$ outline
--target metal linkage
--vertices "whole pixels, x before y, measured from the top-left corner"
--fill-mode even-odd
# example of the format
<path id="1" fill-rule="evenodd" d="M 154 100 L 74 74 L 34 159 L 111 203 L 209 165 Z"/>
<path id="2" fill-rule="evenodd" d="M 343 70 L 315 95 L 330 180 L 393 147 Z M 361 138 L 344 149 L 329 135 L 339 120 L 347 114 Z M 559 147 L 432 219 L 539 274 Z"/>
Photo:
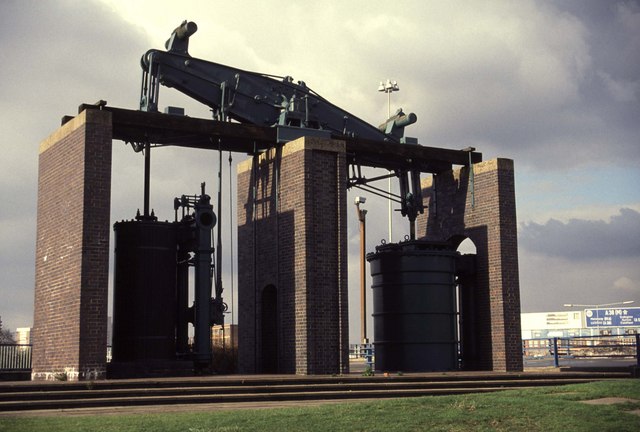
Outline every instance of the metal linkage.
<path id="1" fill-rule="evenodd" d="M 141 111 L 158 111 L 159 84 L 173 88 L 212 108 L 215 118 L 222 120 L 229 118 L 239 122 L 265 126 L 300 129 L 298 136 L 308 135 L 312 131 L 325 131 L 329 135 L 348 136 L 381 141 L 401 142 L 405 126 L 414 123 L 417 119 L 414 113 L 406 115 L 400 111 L 379 128 L 332 104 L 309 88 L 304 81 L 296 81 L 290 76 L 280 77 L 248 71 L 191 57 L 188 52 L 189 37 L 197 31 L 196 23 L 186 21 L 175 29 L 166 45 L 167 51 L 151 50 L 144 54 L 141 60 L 143 71 L 140 106 Z M 284 135 L 288 140 L 297 137 L 290 132 Z"/>

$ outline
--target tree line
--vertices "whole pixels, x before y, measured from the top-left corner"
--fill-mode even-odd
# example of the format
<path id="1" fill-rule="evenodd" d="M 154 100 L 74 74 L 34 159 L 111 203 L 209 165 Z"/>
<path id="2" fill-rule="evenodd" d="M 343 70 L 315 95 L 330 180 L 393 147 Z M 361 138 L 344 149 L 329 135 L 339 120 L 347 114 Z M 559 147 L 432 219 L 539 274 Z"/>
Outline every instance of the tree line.
<path id="1" fill-rule="evenodd" d="M 15 340 L 11 331 L 2 327 L 2 320 L 0 316 L 0 343 L 6 344 L 11 343 L 15 343 Z"/>

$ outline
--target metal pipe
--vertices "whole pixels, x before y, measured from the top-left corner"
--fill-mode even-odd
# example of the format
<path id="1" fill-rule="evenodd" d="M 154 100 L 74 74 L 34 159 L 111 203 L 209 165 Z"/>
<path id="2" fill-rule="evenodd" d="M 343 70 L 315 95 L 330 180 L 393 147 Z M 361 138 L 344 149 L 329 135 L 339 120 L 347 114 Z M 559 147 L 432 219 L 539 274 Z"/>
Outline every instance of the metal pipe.
<path id="1" fill-rule="evenodd" d="M 356 202 L 356 211 L 359 222 L 360 240 L 360 305 L 361 311 L 360 315 L 361 321 L 361 342 L 364 344 L 368 343 L 367 336 L 366 313 L 366 267 L 365 263 L 366 251 L 366 216 L 367 210 L 361 210 L 359 206 L 359 202 L 357 197 Z"/>
<path id="2" fill-rule="evenodd" d="M 148 140 L 145 144 L 144 161 L 144 208 L 143 215 L 145 218 L 149 217 L 150 197 L 150 143 Z"/>
<path id="3" fill-rule="evenodd" d="M 218 140 L 219 150 L 219 163 L 218 178 L 219 182 L 218 187 L 217 205 L 218 209 L 218 217 L 216 253 L 216 272 L 215 295 L 216 300 L 220 302 L 222 301 L 222 294 L 223 290 L 222 281 L 222 240 L 221 242 L 222 230 L 221 218 L 222 210 L 221 206 L 222 202 L 221 192 L 222 194 L 222 160 L 221 139 Z M 224 328 L 224 322 L 220 323 Z"/>
<path id="4" fill-rule="evenodd" d="M 212 358 L 211 349 L 211 301 L 212 287 L 211 272 L 213 251 L 211 246 L 212 238 L 211 233 L 216 221 L 210 202 L 210 197 L 204 193 L 204 183 L 202 189 L 202 194 L 195 205 L 196 233 L 195 276 L 195 311 L 194 324 L 195 330 L 194 339 L 194 358 L 199 368 L 209 367 Z"/>
<path id="5" fill-rule="evenodd" d="M 198 28 L 196 22 L 190 22 L 184 21 L 181 25 L 174 30 L 175 34 L 180 39 L 188 38 L 196 32 Z"/>
<path id="6" fill-rule="evenodd" d="M 229 151 L 229 159 L 228 157 L 229 165 L 229 221 L 231 234 L 230 237 L 230 256 L 229 260 L 230 264 L 230 272 L 231 276 L 230 280 L 231 300 L 231 325 L 233 325 L 235 317 L 234 296 L 234 249 L 233 226 L 232 228 L 233 218 L 233 203 L 232 162 L 233 160 L 231 151 Z M 233 348 L 233 334 L 231 338 Z"/>

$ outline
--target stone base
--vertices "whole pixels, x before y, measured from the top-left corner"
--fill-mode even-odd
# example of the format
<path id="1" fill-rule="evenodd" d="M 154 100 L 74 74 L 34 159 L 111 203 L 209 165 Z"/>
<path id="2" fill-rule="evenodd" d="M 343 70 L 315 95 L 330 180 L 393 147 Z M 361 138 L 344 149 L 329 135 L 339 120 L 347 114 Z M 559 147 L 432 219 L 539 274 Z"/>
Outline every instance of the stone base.
<path id="1" fill-rule="evenodd" d="M 73 367 L 68 367 L 58 371 L 40 371 L 31 373 L 31 380 L 36 381 L 81 381 L 102 380 L 107 378 L 106 368 L 92 368 L 79 371 Z"/>
<path id="2" fill-rule="evenodd" d="M 194 364 L 192 361 L 178 360 L 174 361 L 160 360 L 141 362 L 112 362 L 107 365 L 107 379 L 145 378 L 176 377 L 192 376 L 195 375 L 194 368 Z"/>

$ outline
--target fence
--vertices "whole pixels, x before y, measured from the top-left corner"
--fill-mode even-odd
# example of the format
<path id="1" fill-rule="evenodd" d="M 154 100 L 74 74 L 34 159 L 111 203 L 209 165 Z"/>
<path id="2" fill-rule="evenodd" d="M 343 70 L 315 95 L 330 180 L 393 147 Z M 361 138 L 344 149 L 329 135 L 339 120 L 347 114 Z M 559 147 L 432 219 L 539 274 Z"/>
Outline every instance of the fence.
<path id="1" fill-rule="evenodd" d="M 636 358 L 636 364 L 640 367 L 640 334 L 626 335 L 612 336 L 608 335 L 590 336 L 556 337 L 551 338 L 523 340 L 523 358 L 530 359 L 554 358 L 554 367 L 559 367 L 560 359 L 618 358 Z"/>
<path id="2" fill-rule="evenodd" d="M 624 336 L 586 336 L 560 337 L 523 340 L 523 358 L 531 359 L 553 358 L 555 367 L 559 367 L 560 359 L 603 358 L 636 358 L 636 363 L 640 368 L 640 334 Z M 31 345 L 9 344 L 0 344 L 0 371 L 23 371 L 31 369 Z M 369 344 L 352 344 L 350 348 L 350 358 L 364 358 L 368 365 L 373 362 L 373 346 Z M 111 361 L 111 346 L 107 346 L 107 362 Z"/>
<path id="3" fill-rule="evenodd" d="M 11 344 L 0 344 L 0 370 L 15 371 L 31 370 L 31 345 Z"/>

